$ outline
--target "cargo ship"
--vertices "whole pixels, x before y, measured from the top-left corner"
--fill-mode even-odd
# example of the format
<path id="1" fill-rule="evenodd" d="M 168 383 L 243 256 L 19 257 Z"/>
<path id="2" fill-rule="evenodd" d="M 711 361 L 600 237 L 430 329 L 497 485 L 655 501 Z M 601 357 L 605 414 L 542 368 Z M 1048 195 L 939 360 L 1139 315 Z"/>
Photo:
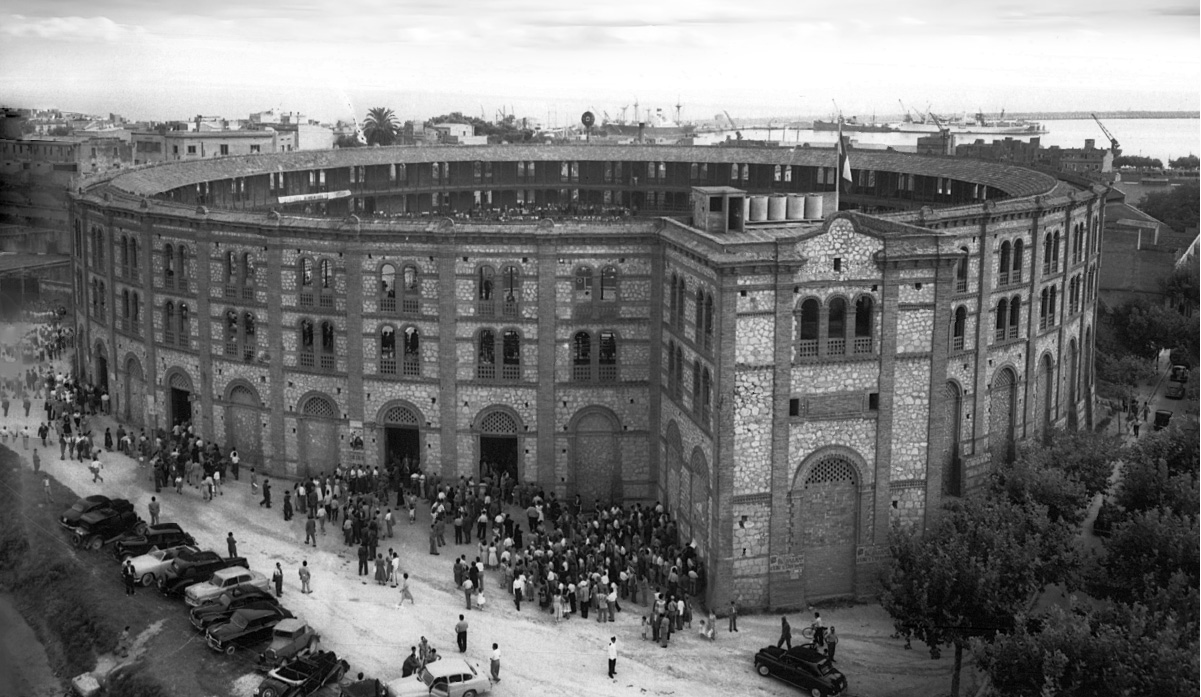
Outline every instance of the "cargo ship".
<path id="1" fill-rule="evenodd" d="M 1003 111 L 1000 119 L 989 119 L 981 112 L 977 112 L 972 120 L 964 116 L 954 119 L 944 119 L 941 127 L 932 120 L 914 121 L 910 119 L 890 125 L 891 131 L 903 133 L 939 133 L 943 128 L 954 134 L 1013 135 L 1038 135 L 1048 133 L 1047 129 L 1037 122 L 1021 120 L 1005 120 Z"/>
<path id="2" fill-rule="evenodd" d="M 880 133 L 895 132 L 899 130 L 890 124 L 876 123 L 864 123 L 859 121 L 854 117 L 843 121 L 842 126 L 842 132 L 859 132 Z M 812 130 L 817 131 L 837 131 L 839 126 L 838 121 L 832 121 L 814 120 Z"/>

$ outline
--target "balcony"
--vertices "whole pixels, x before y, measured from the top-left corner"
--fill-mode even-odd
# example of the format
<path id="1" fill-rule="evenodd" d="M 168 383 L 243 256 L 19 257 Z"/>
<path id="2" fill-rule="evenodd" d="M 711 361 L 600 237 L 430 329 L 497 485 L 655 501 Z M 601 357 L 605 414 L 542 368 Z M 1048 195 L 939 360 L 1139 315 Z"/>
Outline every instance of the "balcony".
<path id="1" fill-rule="evenodd" d="M 476 378 L 480 380 L 494 380 L 496 375 L 496 369 L 494 364 L 478 364 L 476 371 Z"/>
<path id="2" fill-rule="evenodd" d="M 998 275 L 997 284 L 1000 287 L 1006 286 L 1011 282 L 1010 277 L 1010 271 L 1000 271 Z"/>
<path id="3" fill-rule="evenodd" d="M 379 298 L 379 311 L 382 313 L 395 313 L 397 306 L 396 298 L 385 296 Z"/>
<path id="4" fill-rule="evenodd" d="M 163 343 L 167 345 L 174 345 L 175 341 L 175 335 L 173 331 L 169 329 L 164 329 L 163 336 Z"/>
<path id="5" fill-rule="evenodd" d="M 397 362 L 395 358 L 381 358 L 379 364 L 379 369 L 381 374 L 395 375 L 397 371 Z"/>
<path id="6" fill-rule="evenodd" d="M 253 286 L 242 286 L 241 289 L 241 294 L 242 300 L 252 302 L 256 300 L 255 294 L 255 290 Z"/>
<path id="7" fill-rule="evenodd" d="M 1008 339 L 1017 339 L 1019 336 L 1019 326 L 1015 325 L 1011 325 L 1008 329 Z"/>
<path id="8" fill-rule="evenodd" d="M 867 355 L 873 353 L 873 341 L 872 337 L 857 337 L 854 339 L 853 350 L 855 355 Z"/>
<path id="9" fill-rule="evenodd" d="M 965 338 L 962 336 L 954 336 L 952 342 L 952 349 L 956 351 L 960 351 L 964 350 L 965 342 Z"/>
<path id="10" fill-rule="evenodd" d="M 615 364 L 602 364 L 598 366 L 598 382 L 616 382 L 618 379 L 618 366 Z"/>
<path id="11" fill-rule="evenodd" d="M 319 297 L 319 307 L 323 309 L 327 309 L 331 310 L 335 309 L 335 299 L 333 295 L 329 294 L 321 294 Z"/>
<path id="12" fill-rule="evenodd" d="M 711 332 L 707 332 L 702 335 L 702 346 L 704 351 L 708 352 L 712 352 L 713 339 L 713 335 Z"/>
<path id="13" fill-rule="evenodd" d="M 312 307 L 315 305 L 314 294 L 311 292 L 301 292 L 299 295 L 299 305 L 302 307 Z"/>
<path id="14" fill-rule="evenodd" d="M 236 357 L 239 353 L 237 340 L 227 340 L 224 345 L 224 355 L 230 357 Z"/>
<path id="15" fill-rule="evenodd" d="M 403 362 L 403 375 L 406 377 L 419 377 L 421 372 L 420 367 L 420 359 L 416 356 L 406 356 Z"/>
<path id="16" fill-rule="evenodd" d="M 141 327 L 141 322 L 137 319 L 133 319 L 130 323 L 131 332 L 137 335 L 141 335 L 142 332 Z"/>
<path id="17" fill-rule="evenodd" d="M 419 298 L 410 296 L 402 299 L 402 311 L 407 314 L 419 314 Z"/>
<path id="18" fill-rule="evenodd" d="M 798 357 L 807 358 L 816 357 L 818 354 L 818 340 L 802 340 L 798 342 Z"/>
<path id="19" fill-rule="evenodd" d="M 494 317 L 496 312 L 496 301 L 491 299 L 485 300 L 477 300 L 476 315 L 483 317 Z"/>
<path id="20" fill-rule="evenodd" d="M 180 348 L 184 348 L 186 349 L 190 348 L 190 335 L 185 332 L 181 332 L 179 336 L 179 340 L 178 344 Z"/>
<path id="21" fill-rule="evenodd" d="M 254 345 L 245 345 L 242 349 L 242 357 L 245 362 L 254 362 L 256 353 Z"/>
<path id="22" fill-rule="evenodd" d="M 956 293 L 963 293 L 967 292 L 968 288 L 968 283 L 966 278 L 956 279 Z"/>
<path id="23" fill-rule="evenodd" d="M 590 364 L 575 364 L 572 368 L 572 380 L 577 381 L 586 382 L 592 380 L 592 372 Z"/>
<path id="24" fill-rule="evenodd" d="M 223 295 L 225 299 L 237 299 L 239 296 L 238 287 L 230 285 L 225 285 Z"/>
<path id="25" fill-rule="evenodd" d="M 519 316 L 519 307 L 517 302 L 512 300 L 507 300 L 502 303 L 502 316 L 508 318 L 515 318 Z"/>
<path id="26" fill-rule="evenodd" d="M 1000 342 L 1005 341 L 1007 336 L 1007 329 L 1003 327 L 999 328 L 996 328 L 994 334 L 994 342 Z"/>
<path id="27" fill-rule="evenodd" d="M 130 332 L 130 322 L 129 318 L 121 318 L 120 323 L 120 327 L 122 331 L 127 333 Z"/>
<path id="28" fill-rule="evenodd" d="M 827 340 L 827 355 L 842 355 L 846 353 L 846 338 L 831 338 Z"/>
<path id="29" fill-rule="evenodd" d="M 323 354 L 319 356 L 319 366 L 321 371 L 326 372 L 334 372 L 336 369 L 336 356 L 331 354 Z"/>
<path id="30" fill-rule="evenodd" d="M 316 362 L 316 358 L 314 353 L 306 351 L 299 353 L 299 363 L 300 367 L 310 369 L 314 368 Z"/>

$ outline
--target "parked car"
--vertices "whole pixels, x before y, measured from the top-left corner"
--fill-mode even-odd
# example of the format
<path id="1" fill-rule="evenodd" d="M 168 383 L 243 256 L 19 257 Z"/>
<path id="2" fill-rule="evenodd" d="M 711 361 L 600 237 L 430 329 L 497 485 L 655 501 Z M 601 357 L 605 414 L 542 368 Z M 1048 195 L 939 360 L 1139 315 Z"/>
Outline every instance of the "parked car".
<path id="1" fill-rule="evenodd" d="M 1183 399 L 1185 395 L 1185 382 L 1169 381 L 1165 389 L 1165 397 L 1169 399 Z"/>
<path id="2" fill-rule="evenodd" d="M 326 685 L 339 682 L 349 669 L 349 664 L 344 660 L 339 659 L 333 651 L 321 651 L 291 661 L 270 671 L 267 677 L 253 692 L 254 697 L 309 697 Z"/>
<path id="3" fill-rule="evenodd" d="M 1183 383 L 1187 383 L 1189 378 L 1190 370 L 1188 366 L 1181 364 L 1177 364 L 1172 366 L 1169 376 L 1169 381 Z"/>
<path id="4" fill-rule="evenodd" d="M 119 511 L 126 510 L 133 511 L 133 506 L 129 501 L 122 499 L 111 499 L 99 494 L 80 499 L 68 509 L 61 514 L 59 518 L 60 525 L 68 529 L 76 527 L 80 519 L 84 514 L 97 509 L 108 508 Z"/>
<path id="5" fill-rule="evenodd" d="M 191 585 L 184 591 L 185 601 L 190 607 L 196 607 L 208 599 L 215 598 L 222 594 L 240 589 L 244 587 L 256 587 L 265 591 L 269 589 L 269 580 L 263 574 L 249 570 L 248 568 L 234 566 L 216 570 L 208 581 Z"/>
<path id="6" fill-rule="evenodd" d="M 227 558 L 211 551 L 203 551 L 193 554 L 183 554 L 176 558 L 170 567 L 165 570 L 158 583 L 160 591 L 166 596 L 171 597 L 182 595 L 189 586 L 207 580 L 218 570 L 234 566 L 249 568 L 248 561 L 242 557 Z"/>
<path id="7" fill-rule="evenodd" d="M 257 588 L 252 587 L 237 593 L 224 593 L 216 598 L 207 601 L 196 607 L 188 610 L 195 626 L 195 621 L 208 615 L 235 611 L 258 601 L 265 601 L 278 606 L 280 600 L 270 593 Z"/>
<path id="8" fill-rule="evenodd" d="M 209 628 L 229 621 L 233 614 L 242 609 L 257 610 L 275 610 L 279 612 L 280 618 L 286 620 L 293 617 L 292 613 L 270 599 L 259 598 L 242 604 L 232 605 L 222 607 L 209 604 L 191 609 L 190 618 L 192 625 L 202 633 L 206 632 Z M 223 593 L 223 597 L 229 597 Z"/>
<path id="9" fill-rule="evenodd" d="M 1112 528 L 1115 516 L 1115 506 L 1109 502 L 1107 498 L 1103 498 L 1096 517 L 1092 525 L 1092 530 L 1094 535 L 1100 537 L 1109 537 L 1112 533 Z"/>
<path id="10" fill-rule="evenodd" d="M 1173 411 L 1169 410 L 1156 410 L 1153 425 L 1153 431 L 1159 431 L 1168 427 L 1173 416 Z"/>
<path id="11" fill-rule="evenodd" d="M 120 560 L 148 553 L 154 549 L 163 549 L 180 545 L 195 545 L 195 539 L 174 522 L 148 526 L 141 534 L 130 532 L 117 539 L 114 548 L 114 555 Z"/>
<path id="12" fill-rule="evenodd" d="M 259 657 L 258 669 L 266 671 L 270 670 L 287 662 L 295 657 L 316 651 L 321 637 L 311 626 L 301 620 L 293 618 L 284 620 L 275 626 L 271 644 Z"/>
<path id="13" fill-rule="evenodd" d="M 386 687 L 388 697 L 427 697 L 432 694 L 441 697 L 475 697 L 490 690 L 491 684 L 487 676 L 465 660 L 457 657 L 446 657 L 427 665 L 415 674 L 406 678 L 400 678 L 388 683 Z"/>
<path id="14" fill-rule="evenodd" d="M 139 579 L 143 586 L 149 586 L 157 582 L 171 565 L 176 558 L 183 554 L 199 552 L 197 548 L 191 545 L 178 545 L 161 549 L 156 549 L 131 559 L 134 570 L 135 578 Z"/>
<path id="15" fill-rule="evenodd" d="M 145 530 L 146 524 L 131 510 L 120 510 L 112 508 L 98 508 L 82 514 L 73 530 L 73 544 L 95 551 L 126 534 Z"/>
<path id="16" fill-rule="evenodd" d="M 245 608 L 236 611 L 230 618 L 228 622 L 212 626 L 206 631 L 206 643 L 212 649 L 232 656 L 238 648 L 247 648 L 261 643 L 270 638 L 274 627 L 282 618 L 277 609 L 251 609 Z"/>
<path id="17" fill-rule="evenodd" d="M 757 652 L 754 658 L 755 669 L 760 675 L 773 677 L 800 689 L 807 691 L 815 697 L 827 697 L 840 694 L 847 689 L 847 681 L 844 675 L 834 667 L 826 655 L 809 644 L 805 644 L 786 649 L 773 646 L 764 647 Z"/>

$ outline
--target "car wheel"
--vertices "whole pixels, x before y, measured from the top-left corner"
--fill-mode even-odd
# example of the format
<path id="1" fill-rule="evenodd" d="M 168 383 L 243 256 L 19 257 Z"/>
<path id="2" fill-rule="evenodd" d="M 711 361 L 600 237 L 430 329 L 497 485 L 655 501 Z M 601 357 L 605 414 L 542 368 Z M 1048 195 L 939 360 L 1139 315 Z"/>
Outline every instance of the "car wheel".
<path id="1" fill-rule="evenodd" d="M 473 690 L 468 690 L 470 691 L 465 692 L 463 696 L 464 697 L 476 697 L 477 693 Z"/>
<path id="2" fill-rule="evenodd" d="M 762 676 L 770 676 L 770 670 L 768 666 L 761 663 L 756 665 L 756 669 L 758 673 Z"/>
<path id="3" fill-rule="evenodd" d="M 824 693 L 818 688 L 815 687 L 810 690 L 811 697 L 824 697 Z"/>
<path id="4" fill-rule="evenodd" d="M 274 685 L 268 685 L 268 686 L 261 688 L 261 692 L 259 692 L 260 697 L 279 697 L 279 692 Z"/>
<path id="5" fill-rule="evenodd" d="M 80 547 L 84 546 L 84 538 L 79 534 L 77 533 L 72 535 L 72 542 L 76 547 Z"/>
<path id="6" fill-rule="evenodd" d="M 232 645 L 225 647 L 225 654 L 228 656 L 233 656 L 236 651 L 236 647 Z"/>
<path id="7" fill-rule="evenodd" d="M 88 548 L 92 551 L 99 551 L 103 546 L 103 539 L 98 536 L 94 536 L 89 539 L 87 544 Z"/>
<path id="8" fill-rule="evenodd" d="M 145 534 L 148 528 L 147 523 L 139 521 L 135 526 L 133 530 L 136 534 L 140 536 Z"/>
<path id="9" fill-rule="evenodd" d="M 344 676 L 346 672 L 347 668 L 345 665 L 339 665 L 335 670 L 331 682 L 337 682 L 341 680 Z"/>
<path id="10" fill-rule="evenodd" d="M 145 573 L 141 579 L 141 583 L 144 587 L 148 587 L 154 584 L 156 579 L 155 575 L 152 573 Z"/>

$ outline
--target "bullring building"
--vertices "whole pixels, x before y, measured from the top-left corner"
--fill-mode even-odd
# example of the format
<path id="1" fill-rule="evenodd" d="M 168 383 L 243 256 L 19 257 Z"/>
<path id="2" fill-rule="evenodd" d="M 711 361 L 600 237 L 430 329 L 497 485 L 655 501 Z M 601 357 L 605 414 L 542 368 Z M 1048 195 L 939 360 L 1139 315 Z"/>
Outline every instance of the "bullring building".
<path id="1" fill-rule="evenodd" d="M 110 390 L 114 410 L 131 423 L 154 428 L 190 418 L 203 436 L 237 447 L 245 460 L 278 478 L 331 470 L 335 462 L 380 466 L 407 456 L 450 478 L 478 475 L 483 460 L 552 491 L 584 501 L 665 502 L 707 563 L 709 606 L 790 607 L 826 598 L 870 595 L 893 519 L 925 524 L 945 497 L 960 496 L 1021 443 L 1054 426 L 1085 427 L 1093 422 L 1093 342 L 1104 190 L 1085 182 L 1001 164 L 873 151 L 853 153 L 855 188 L 836 204 L 833 149 L 613 145 L 363 148 L 209 159 L 144 167 L 89 182 L 73 196 L 74 273 L 82 373 Z"/>

